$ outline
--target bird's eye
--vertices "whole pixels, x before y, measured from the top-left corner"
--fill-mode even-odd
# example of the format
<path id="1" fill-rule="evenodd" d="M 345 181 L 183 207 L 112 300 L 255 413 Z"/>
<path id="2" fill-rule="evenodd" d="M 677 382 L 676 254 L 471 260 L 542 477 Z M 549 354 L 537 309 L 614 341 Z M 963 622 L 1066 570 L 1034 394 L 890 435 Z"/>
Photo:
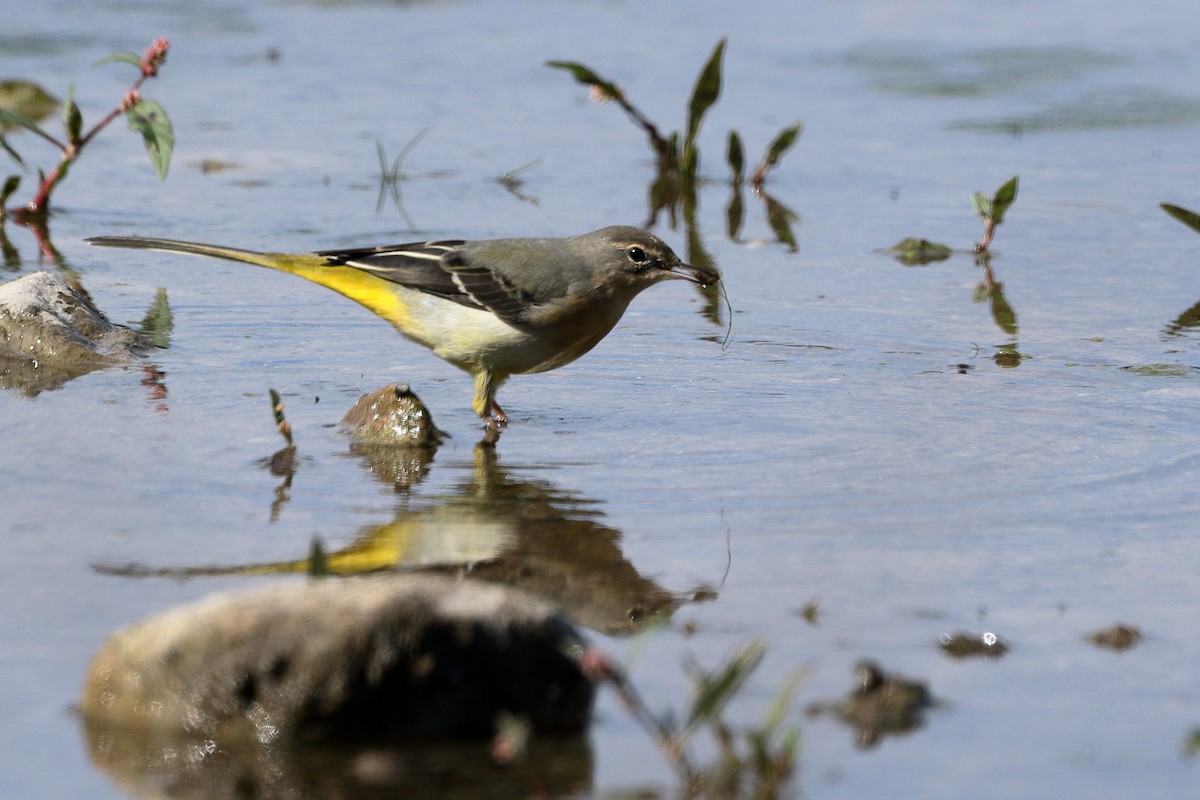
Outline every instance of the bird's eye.
<path id="1" fill-rule="evenodd" d="M 649 256 L 643 248 L 636 246 L 631 246 L 626 251 L 627 256 L 631 262 L 641 265 L 646 264 L 649 260 Z"/>

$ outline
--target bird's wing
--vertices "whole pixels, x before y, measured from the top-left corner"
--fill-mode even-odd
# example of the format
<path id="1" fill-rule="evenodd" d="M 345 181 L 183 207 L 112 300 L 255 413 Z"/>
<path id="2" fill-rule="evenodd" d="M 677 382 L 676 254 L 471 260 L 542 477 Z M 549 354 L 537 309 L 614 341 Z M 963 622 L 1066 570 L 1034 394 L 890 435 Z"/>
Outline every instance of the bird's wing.
<path id="1" fill-rule="evenodd" d="M 445 240 L 346 250 L 322 251 L 315 254 L 326 258 L 331 266 L 342 265 L 367 272 L 394 283 L 444 298 L 471 308 L 487 309 L 508 322 L 520 322 L 524 313 L 536 300 L 485 263 L 472 263 L 461 249 L 465 242 L 458 240 Z"/>

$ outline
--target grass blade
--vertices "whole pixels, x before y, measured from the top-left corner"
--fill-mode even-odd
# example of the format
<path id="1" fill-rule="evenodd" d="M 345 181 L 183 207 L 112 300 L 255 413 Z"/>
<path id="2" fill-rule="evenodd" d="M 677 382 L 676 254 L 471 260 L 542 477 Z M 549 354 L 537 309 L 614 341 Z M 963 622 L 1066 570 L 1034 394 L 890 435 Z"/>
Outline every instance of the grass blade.
<path id="1" fill-rule="evenodd" d="M 722 38 L 717 44 L 708 61 L 699 74 L 690 99 L 688 109 L 688 128 L 684 143 L 685 154 L 694 148 L 694 142 L 704 117 L 707 112 L 719 97 L 721 91 L 722 75 L 722 62 L 726 39 Z"/>
<path id="2" fill-rule="evenodd" d="M 1188 209 L 1168 203 L 1160 203 L 1160 207 L 1171 216 L 1196 231 L 1200 233 L 1200 215 Z"/>
<path id="3" fill-rule="evenodd" d="M 551 60 L 546 62 L 546 66 L 567 71 L 574 77 L 577 82 L 596 88 L 610 99 L 615 99 L 620 96 L 620 91 L 616 84 L 601 77 L 589 68 L 577 62 Z"/>
<path id="4" fill-rule="evenodd" d="M 727 152 L 727 161 L 731 169 L 733 183 L 739 184 L 743 181 L 744 175 L 744 150 L 739 136 L 735 130 L 731 130 L 728 137 Z"/>
<path id="5" fill-rule="evenodd" d="M 1001 224 L 1008 209 L 1016 198 L 1018 190 L 1018 176 L 1014 176 L 998 189 L 992 201 L 991 217 L 995 225 Z"/>

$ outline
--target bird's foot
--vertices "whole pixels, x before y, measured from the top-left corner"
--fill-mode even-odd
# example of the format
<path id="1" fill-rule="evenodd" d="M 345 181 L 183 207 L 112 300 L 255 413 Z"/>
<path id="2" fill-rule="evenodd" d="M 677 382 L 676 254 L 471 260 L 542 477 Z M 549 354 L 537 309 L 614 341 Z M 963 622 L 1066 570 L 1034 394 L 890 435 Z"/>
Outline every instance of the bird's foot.
<path id="1" fill-rule="evenodd" d="M 506 427 L 508 423 L 508 417 L 502 409 L 497 403 L 493 402 L 491 419 L 501 428 Z"/>
<path id="2" fill-rule="evenodd" d="M 486 420 L 483 439 L 480 441 L 480 445 L 487 447 L 494 447 L 498 442 L 500 438 L 502 429 L 508 424 L 506 419 L 502 420 L 490 415 Z"/>

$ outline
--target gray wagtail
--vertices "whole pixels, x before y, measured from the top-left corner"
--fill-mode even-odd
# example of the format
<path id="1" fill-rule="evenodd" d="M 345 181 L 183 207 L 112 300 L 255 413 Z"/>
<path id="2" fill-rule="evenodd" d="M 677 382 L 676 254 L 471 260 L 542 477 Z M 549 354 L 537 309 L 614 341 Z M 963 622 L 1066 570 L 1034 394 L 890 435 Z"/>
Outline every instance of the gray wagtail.
<path id="1" fill-rule="evenodd" d="M 636 295 L 653 284 L 676 278 L 702 285 L 717 283 L 720 274 L 711 268 L 687 265 L 661 240 L 648 232 L 628 226 L 612 226 L 571 238 L 514 238 L 476 241 L 448 240 L 320 252 L 301 255 L 259 252 L 156 238 L 109 236 L 86 239 L 93 245 L 164 250 L 240 261 L 298 275 L 357 301 L 395 326 L 400 333 L 474 376 L 473 411 L 494 427 L 508 422 L 494 395 L 510 375 L 541 372 L 561 367 L 588 352 L 612 330 Z"/>

